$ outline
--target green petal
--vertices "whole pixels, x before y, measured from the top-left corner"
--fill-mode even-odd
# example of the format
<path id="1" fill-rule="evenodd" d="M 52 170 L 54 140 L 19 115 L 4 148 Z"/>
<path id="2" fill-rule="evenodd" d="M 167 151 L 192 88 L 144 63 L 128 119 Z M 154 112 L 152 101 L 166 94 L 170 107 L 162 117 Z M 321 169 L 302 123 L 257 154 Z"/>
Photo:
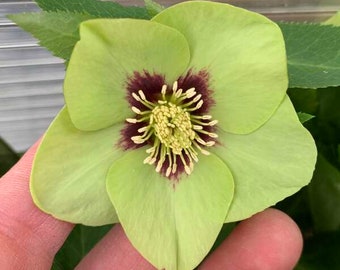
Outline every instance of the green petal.
<path id="1" fill-rule="evenodd" d="M 177 182 L 170 181 L 156 173 L 153 166 L 142 164 L 146 156 L 145 149 L 138 149 L 127 153 L 113 164 L 108 174 L 107 185 L 109 195 L 117 211 L 118 216 L 128 237 L 132 243 L 146 259 L 159 269 L 176 270 L 193 269 L 207 254 L 214 242 L 222 226 L 233 196 L 233 181 L 231 173 L 224 163 L 214 155 L 201 157 L 193 172 L 189 177 L 185 176 Z"/>
<path id="2" fill-rule="evenodd" d="M 205 69 L 211 74 L 211 88 L 214 92 L 214 99 L 217 105 L 210 111 L 212 115 L 219 120 L 219 126 L 227 132 L 246 134 L 256 129 L 269 119 L 284 97 L 288 83 L 286 58 L 284 42 L 280 29 L 275 23 L 258 14 L 225 4 L 199 1 L 182 3 L 169 8 L 157 15 L 153 20 L 177 29 L 185 36 L 190 46 L 191 60 L 189 66 L 197 70 Z"/>
<path id="3" fill-rule="evenodd" d="M 179 32 L 166 26 L 153 22 L 140 20 L 126 19 L 99 19 L 83 22 L 80 27 L 80 40 L 75 47 L 67 71 L 64 86 L 64 92 L 66 103 L 68 107 L 72 121 L 76 127 L 82 130 L 95 130 L 109 126 L 133 115 L 126 100 L 126 94 L 127 78 L 133 75 L 133 71 L 156 73 L 166 75 L 166 79 L 172 83 L 187 67 L 190 55 L 186 40 Z"/>
<path id="4" fill-rule="evenodd" d="M 323 23 L 324 24 L 328 25 L 329 24 L 336 26 L 340 26 L 340 11 L 338 11 L 338 12 Z"/>
<path id="5" fill-rule="evenodd" d="M 36 155 L 31 176 L 30 188 L 33 199 L 39 208 L 59 219 L 68 221 L 74 223 L 80 223 L 94 226 L 117 222 L 117 217 L 114 209 L 107 195 L 105 180 L 107 172 L 113 161 L 120 156 L 122 152 L 114 148 L 114 144 L 119 139 L 121 126 L 117 125 L 109 128 L 94 132 L 83 132 L 75 129 L 71 122 L 66 107 L 59 114 L 49 128 L 43 139 Z"/>
<path id="6" fill-rule="evenodd" d="M 235 183 L 235 192 L 234 199 L 226 220 L 228 222 L 240 220 L 244 219 L 274 204 L 297 191 L 311 180 L 316 160 L 316 148 L 313 139 L 309 133 L 301 124 L 288 97 L 286 97 L 281 105 L 271 119 L 264 125 L 253 133 L 246 135 L 237 135 L 228 133 L 221 131 L 219 139 L 222 145 L 211 150 L 221 158 L 229 167 L 233 175 Z"/>

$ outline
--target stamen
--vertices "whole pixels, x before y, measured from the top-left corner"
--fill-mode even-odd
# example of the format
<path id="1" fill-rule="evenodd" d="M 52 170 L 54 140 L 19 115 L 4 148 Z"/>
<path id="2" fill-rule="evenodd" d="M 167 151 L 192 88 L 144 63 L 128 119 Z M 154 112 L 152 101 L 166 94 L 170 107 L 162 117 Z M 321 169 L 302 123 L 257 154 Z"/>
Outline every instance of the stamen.
<path id="1" fill-rule="evenodd" d="M 183 89 L 178 89 L 176 93 L 175 92 L 175 97 L 178 99 L 182 94 Z"/>
<path id="2" fill-rule="evenodd" d="M 207 143 L 206 141 L 206 146 L 210 147 L 215 145 L 217 143 L 214 141 L 208 141 Z"/>
<path id="3" fill-rule="evenodd" d="M 172 173 L 175 174 L 177 169 L 177 165 L 176 161 L 177 159 L 175 154 L 173 157 L 174 158 L 172 170 Z"/>
<path id="4" fill-rule="evenodd" d="M 167 85 L 163 85 L 161 90 L 161 94 L 162 94 L 164 100 L 165 93 L 166 95 Z"/>
<path id="5" fill-rule="evenodd" d="M 176 177 L 179 169 L 189 175 L 193 172 L 195 163 L 199 162 L 199 153 L 209 156 L 210 152 L 203 148 L 214 146 L 216 142 L 213 140 L 219 136 L 215 133 L 210 131 L 207 127 L 216 125 L 218 121 L 212 119 L 212 115 L 199 115 L 196 111 L 202 107 L 204 102 L 201 93 L 197 93 L 195 87 L 190 88 L 186 90 L 180 88 L 176 80 L 172 86 L 172 93 L 168 93 L 168 87 L 165 83 L 160 90 L 161 98 L 152 102 L 148 101 L 146 96 L 142 89 L 131 93 L 132 97 L 142 106 L 135 105 L 130 108 L 136 114 L 136 118 L 127 118 L 126 121 L 129 124 L 143 123 L 142 127 L 136 128 L 136 134 L 130 138 L 135 144 L 152 144 L 145 151 L 148 156 L 144 159 L 143 163 L 146 164 L 154 165 L 156 172 L 161 173 L 168 178 Z M 200 134 L 206 135 L 213 139 L 207 141 L 202 138 Z"/>
<path id="6" fill-rule="evenodd" d="M 173 85 L 172 89 L 174 93 L 175 93 L 178 87 L 178 83 L 176 80 L 173 84 Z"/>
<path id="7" fill-rule="evenodd" d="M 146 101 L 146 98 L 142 90 L 139 90 L 138 92 L 142 100 Z"/>
<path id="8" fill-rule="evenodd" d="M 128 118 L 125 120 L 129 123 L 133 123 L 131 124 L 137 123 L 137 119 L 133 118 Z"/>
<path id="9" fill-rule="evenodd" d="M 210 125 L 208 126 L 213 126 L 217 124 L 218 122 L 218 120 L 214 120 L 208 123 Z"/>
<path id="10" fill-rule="evenodd" d="M 139 133 L 142 133 L 148 130 L 150 128 L 147 126 L 140 128 L 138 130 Z"/>
<path id="11" fill-rule="evenodd" d="M 200 100 L 202 96 L 201 94 L 198 94 L 193 100 L 194 103 Z"/>
<path id="12" fill-rule="evenodd" d="M 182 105 L 182 106 L 186 108 L 189 107 L 195 103 L 199 100 L 201 101 L 197 104 L 195 108 L 191 108 L 187 110 L 189 111 L 193 111 L 197 109 L 195 109 L 200 102 L 201 102 L 202 102 L 203 105 L 203 100 L 201 100 L 199 99 L 202 98 L 201 97 L 200 93 L 199 95 L 197 95 L 194 99 L 189 102 Z"/>
<path id="13" fill-rule="evenodd" d="M 196 92 L 194 87 L 193 87 L 189 89 L 184 93 L 186 94 L 186 98 L 189 98 L 187 99 L 191 98 L 196 95 Z"/>
<path id="14" fill-rule="evenodd" d="M 132 94 L 133 98 L 137 101 L 141 101 L 141 100 L 137 94 L 133 92 Z"/>
<path id="15" fill-rule="evenodd" d="M 133 106 L 131 108 L 134 113 L 138 114 L 142 114 L 142 112 L 137 108 Z"/>
<path id="16" fill-rule="evenodd" d="M 193 129 L 196 130 L 203 130 L 203 127 L 198 125 L 193 125 Z"/>

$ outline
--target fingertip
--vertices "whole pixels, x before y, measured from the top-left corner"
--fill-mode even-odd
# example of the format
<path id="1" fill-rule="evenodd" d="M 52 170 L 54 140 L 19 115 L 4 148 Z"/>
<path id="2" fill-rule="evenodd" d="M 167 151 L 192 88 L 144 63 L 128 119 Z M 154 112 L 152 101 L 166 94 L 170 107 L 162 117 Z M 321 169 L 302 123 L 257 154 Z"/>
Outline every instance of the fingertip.
<path id="1" fill-rule="evenodd" d="M 279 210 L 272 209 L 268 209 L 240 223 L 229 236 L 202 265 L 200 270 L 225 269 L 231 269 L 246 270 L 250 269 L 255 270 L 259 269 L 264 270 L 268 269 L 283 270 L 293 269 L 301 255 L 303 243 L 301 232 L 295 222 L 287 215 Z"/>
<path id="2" fill-rule="evenodd" d="M 56 219 L 38 209 L 33 203 L 29 189 L 29 180 L 33 159 L 40 142 L 40 139 L 28 150 L 12 169 L 3 176 L 0 181 L 0 245 L 8 247 L 0 249 L 0 265 L 7 263 L 6 267 L 0 269 L 44 269 L 50 267 L 54 256 L 65 240 L 67 236 L 72 229 L 73 225 Z"/>
<path id="3" fill-rule="evenodd" d="M 125 234 L 123 229 L 121 225 L 117 223 L 111 230 L 85 257 L 76 268 L 76 270 L 108 269 L 131 270 L 156 270 L 149 262 L 144 259 L 132 245 Z"/>

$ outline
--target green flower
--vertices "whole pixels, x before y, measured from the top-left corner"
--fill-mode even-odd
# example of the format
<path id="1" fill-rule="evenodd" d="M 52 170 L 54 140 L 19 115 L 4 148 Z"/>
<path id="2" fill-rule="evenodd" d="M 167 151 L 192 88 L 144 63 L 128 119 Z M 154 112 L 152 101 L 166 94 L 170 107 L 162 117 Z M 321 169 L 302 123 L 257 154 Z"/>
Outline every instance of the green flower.
<path id="1" fill-rule="evenodd" d="M 208 2 L 186 2 L 166 9 L 150 21 L 127 19 L 101 19 L 88 21 L 80 25 L 80 40 L 76 45 L 67 69 L 64 87 L 66 105 L 53 122 L 44 137 L 36 156 L 31 179 L 31 190 L 34 201 L 43 210 L 62 220 L 89 225 L 98 225 L 121 222 L 128 237 L 141 254 L 159 269 L 193 269 L 207 254 L 224 223 L 244 219 L 272 205 L 295 192 L 308 183 L 311 178 L 316 156 L 316 150 L 311 136 L 302 126 L 286 93 L 287 77 L 284 41 L 277 25 L 260 15 L 228 5 Z"/>

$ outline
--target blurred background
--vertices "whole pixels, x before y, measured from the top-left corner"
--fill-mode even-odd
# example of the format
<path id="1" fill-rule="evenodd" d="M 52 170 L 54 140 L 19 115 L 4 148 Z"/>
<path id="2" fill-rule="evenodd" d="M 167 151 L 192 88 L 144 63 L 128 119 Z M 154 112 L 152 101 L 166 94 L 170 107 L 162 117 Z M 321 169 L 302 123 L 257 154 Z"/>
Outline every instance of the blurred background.
<path id="1" fill-rule="evenodd" d="M 46 50 L 37 45 L 37 41 L 6 18 L 6 14 L 40 11 L 33 1 L 26 1 L 0 0 L 0 176 L 16 162 L 20 157 L 44 132 L 54 117 L 63 105 L 62 86 L 65 68 L 62 60 L 53 56 Z M 289 89 L 288 93 L 297 111 L 311 114 L 316 117 L 304 124 L 309 129 L 317 143 L 319 155 L 315 173 L 311 183 L 296 194 L 279 203 L 276 207 L 288 213 L 298 224 L 304 236 L 305 246 L 302 257 L 295 269 L 300 270 L 328 269 L 340 270 L 340 108 L 340 87 L 331 87 L 324 89 Z M 340 10 L 340 0 L 226 0 L 221 2 L 225 2 L 261 13 L 277 21 L 323 22 Z M 77 226 L 56 258 L 53 269 L 73 269 L 79 260 L 110 227 L 92 228 L 81 226 Z M 217 241 L 216 245 L 226 237 L 235 224 L 228 224 L 223 229 Z M 117 2 L 126 5 L 143 5 L 143 0 L 126 0 Z M 183 1 L 156 0 L 161 4 L 166 6 Z M 83 246 L 79 247 L 81 241 Z"/>

